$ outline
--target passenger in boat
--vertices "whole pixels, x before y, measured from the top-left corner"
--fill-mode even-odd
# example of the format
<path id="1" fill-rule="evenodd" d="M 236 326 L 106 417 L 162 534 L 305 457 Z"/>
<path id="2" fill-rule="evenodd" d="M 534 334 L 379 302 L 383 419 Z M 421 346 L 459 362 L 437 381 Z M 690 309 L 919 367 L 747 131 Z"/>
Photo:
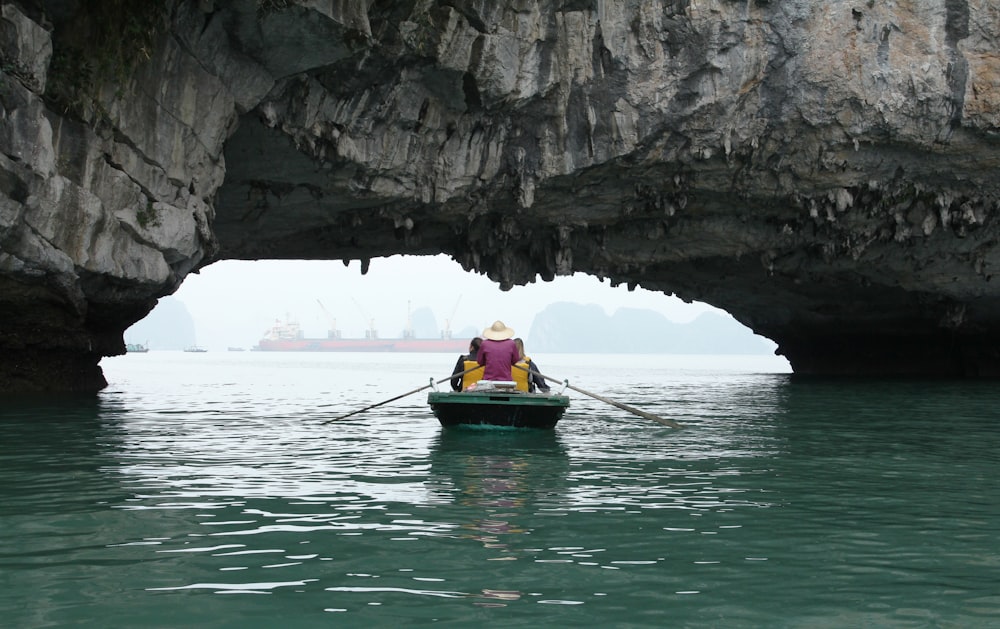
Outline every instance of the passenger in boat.
<path id="1" fill-rule="evenodd" d="M 453 371 L 454 377 L 450 380 L 451 388 L 455 391 L 461 391 L 482 378 L 483 370 L 479 369 L 468 373 L 462 373 L 478 365 L 477 356 L 482 340 L 480 337 L 475 337 L 470 341 L 468 354 L 459 356 Z"/>
<path id="2" fill-rule="evenodd" d="M 489 381 L 511 381 L 512 367 L 521 358 L 513 340 L 514 330 L 506 326 L 503 322 L 498 320 L 493 323 L 491 327 L 485 329 L 482 334 L 483 340 L 477 354 L 477 363 L 486 367 L 482 379 Z"/>
<path id="3" fill-rule="evenodd" d="M 523 340 L 515 337 L 514 342 L 518 349 L 519 357 L 519 361 L 512 369 L 513 380 L 517 383 L 517 388 L 531 392 L 540 391 L 544 393 L 549 393 L 550 389 L 545 380 L 540 374 L 540 370 L 536 363 L 529 357 L 525 353 Z"/>

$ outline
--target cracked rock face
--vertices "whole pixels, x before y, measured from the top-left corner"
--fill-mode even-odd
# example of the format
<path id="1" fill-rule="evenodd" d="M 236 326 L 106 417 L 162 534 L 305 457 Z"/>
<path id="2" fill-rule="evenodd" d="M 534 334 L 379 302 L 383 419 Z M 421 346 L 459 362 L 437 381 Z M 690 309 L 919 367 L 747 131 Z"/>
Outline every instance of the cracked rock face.
<path id="1" fill-rule="evenodd" d="M 470 272 L 485 273 L 503 287 L 579 272 L 717 305 L 777 344 L 797 373 L 1000 376 L 1000 287 L 997 214 L 1000 158 L 1000 9 L 987 0 L 815 2 L 806 0 L 538 1 L 177 1 L 165 3 L 163 26 L 147 55 L 127 76 L 95 85 L 95 106 L 82 113 L 61 110 L 50 97 L 52 59 L 80 21 L 77 1 L 4 3 L 0 23 L 0 343 L 0 390 L 101 388 L 100 357 L 123 353 L 122 332 L 202 265 L 224 258 L 368 259 L 395 254 L 450 254 Z"/>

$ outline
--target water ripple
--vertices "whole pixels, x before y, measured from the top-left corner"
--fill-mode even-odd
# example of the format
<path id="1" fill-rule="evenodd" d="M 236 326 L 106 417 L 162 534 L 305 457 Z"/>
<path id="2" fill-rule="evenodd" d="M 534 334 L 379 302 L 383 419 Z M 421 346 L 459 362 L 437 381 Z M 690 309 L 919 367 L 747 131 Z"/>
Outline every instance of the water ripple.
<path id="1" fill-rule="evenodd" d="M 585 396 L 572 398 L 571 412 L 555 431 L 542 433 L 466 433 L 441 430 L 419 395 L 332 425 L 323 421 L 425 383 L 424 362 L 393 364 L 389 357 L 281 357 L 221 358 L 201 368 L 179 356 L 180 371 L 147 355 L 126 358 L 129 387 L 114 385 L 95 402 L 39 403 L 0 408 L 6 438 L 0 442 L 0 607 L 14 627 L 103 623 L 109 618 L 170 618 L 175 625 L 259 626 L 279 617 L 294 626 L 336 621 L 355 626 L 417 625 L 592 626 L 985 626 L 1000 616 L 1000 556 L 997 552 L 1000 432 L 994 419 L 999 395 L 989 385 L 961 383 L 798 382 L 784 375 L 660 365 L 655 357 L 631 357 L 614 370 L 576 357 L 545 360 L 546 367 L 602 394 L 685 424 L 678 432 Z"/>

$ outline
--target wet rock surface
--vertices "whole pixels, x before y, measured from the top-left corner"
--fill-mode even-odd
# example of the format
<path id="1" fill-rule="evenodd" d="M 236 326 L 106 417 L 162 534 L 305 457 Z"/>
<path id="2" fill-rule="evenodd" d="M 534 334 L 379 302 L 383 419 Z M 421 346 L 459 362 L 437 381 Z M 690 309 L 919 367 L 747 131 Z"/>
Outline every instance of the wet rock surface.
<path id="1" fill-rule="evenodd" d="M 450 254 L 470 272 L 485 273 L 503 287 L 579 272 L 717 305 L 777 344 L 799 374 L 865 374 L 999 375 L 1000 291 L 996 289 L 1000 92 L 1000 10 L 985 1 L 816 3 L 807 1 L 539 2 L 201 2 L 169 2 L 148 55 L 127 74 L 98 84 L 93 107 L 65 112 L 50 98 L 53 63 L 80 23 L 75 2 L 4 3 L 0 24 L 0 107 L 0 347 L 19 358 L 0 367 L 0 390 L 47 388 L 94 390 L 101 386 L 99 358 L 124 352 L 121 333 L 192 272 L 218 258 L 362 259 L 397 254 Z"/>

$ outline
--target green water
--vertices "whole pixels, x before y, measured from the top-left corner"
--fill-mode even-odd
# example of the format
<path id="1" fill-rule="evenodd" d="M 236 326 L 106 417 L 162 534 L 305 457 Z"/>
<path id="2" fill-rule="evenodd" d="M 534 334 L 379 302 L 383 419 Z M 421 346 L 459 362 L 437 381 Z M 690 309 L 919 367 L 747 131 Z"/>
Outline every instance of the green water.
<path id="1" fill-rule="evenodd" d="M 332 425 L 323 420 L 419 387 L 450 369 L 452 357 L 148 353 L 105 361 L 110 387 L 96 399 L 6 400 L 0 415 L 0 614 L 5 626 L 198 627 L 444 626 L 789 627 L 1000 627 L 1000 510 L 998 390 L 994 383 L 902 381 L 798 381 L 766 361 L 667 357 L 546 356 L 545 370 L 583 388 L 683 423 L 677 432 L 571 391 L 570 411 L 553 432 L 444 432 L 428 412 L 425 391 Z"/>

